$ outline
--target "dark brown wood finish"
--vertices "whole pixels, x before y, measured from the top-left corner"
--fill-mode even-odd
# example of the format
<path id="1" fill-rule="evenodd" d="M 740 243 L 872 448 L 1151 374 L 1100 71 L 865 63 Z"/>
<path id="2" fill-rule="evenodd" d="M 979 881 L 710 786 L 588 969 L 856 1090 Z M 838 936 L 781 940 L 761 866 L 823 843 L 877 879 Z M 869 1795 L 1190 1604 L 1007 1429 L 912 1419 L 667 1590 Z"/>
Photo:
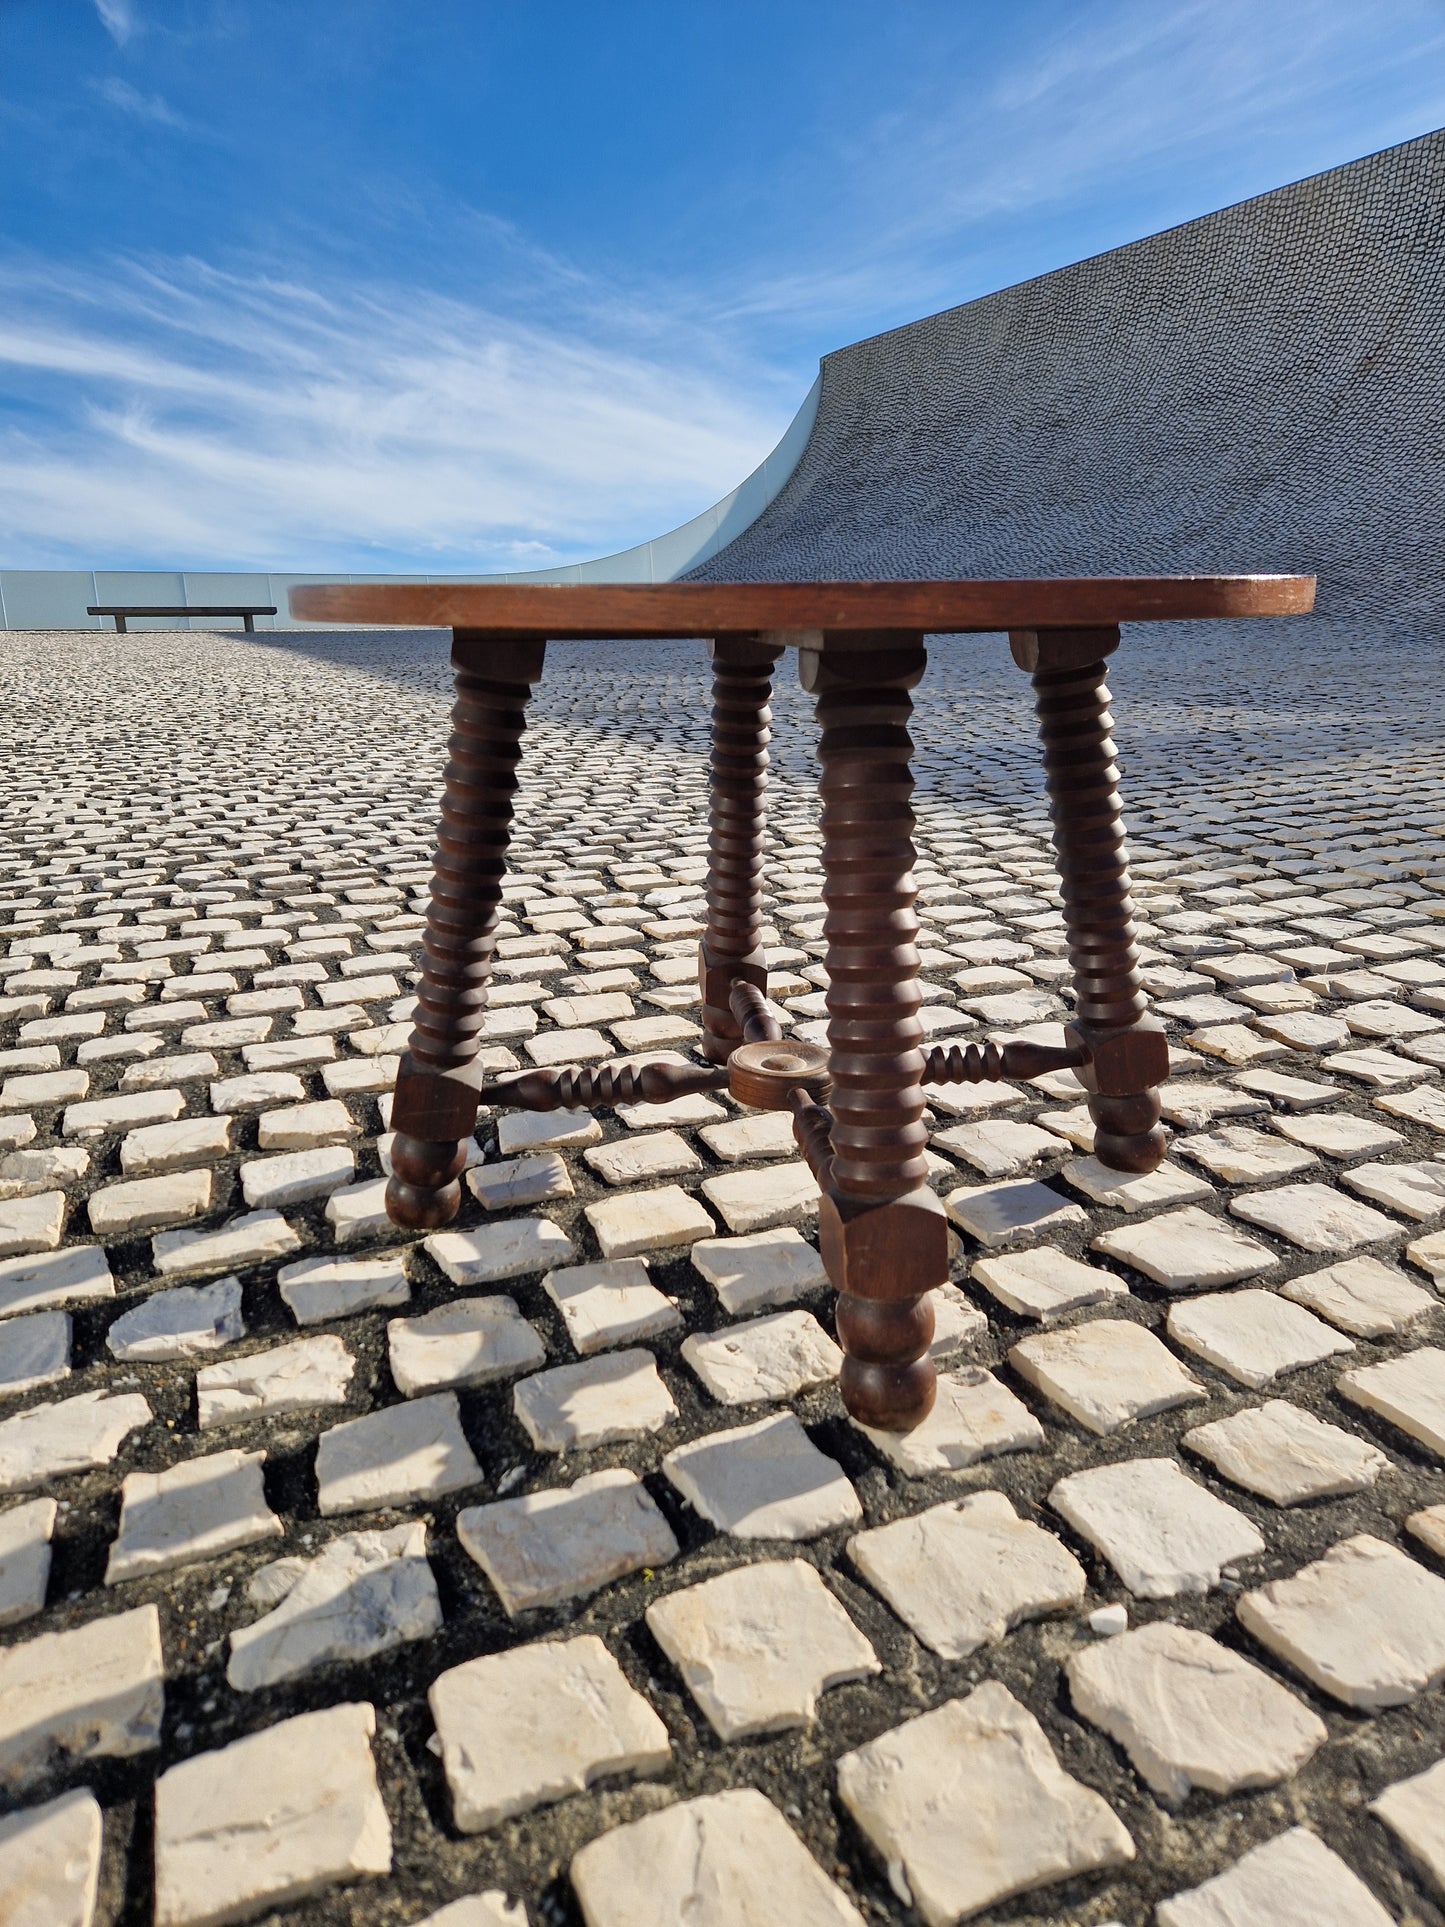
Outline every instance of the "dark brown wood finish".
<path id="1" fill-rule="evenodd" d="M 418 1000 L 409 1048 L 401 1059 L 393 1105 L 392 1177 L 385 1192 L 388 1216 L 405 1229 L 431 1228 L 450 1221 L 458 1208 L 467 1141 L 474 1130 L 479 1092 L 476 1056 L 484 1018 L 528 698 L 542 672 L 545 644 L 536 638 L 476 639 L 459 629 L 452 652 L 456 691 Z"/>
<path id="2" fill-rule="evenodd" d="M 1313 576 L 1243 575 L 1216 577 L 1101 578 L 1010 581 L 606 585 L 502 584 L 358 584 L 297 587 L 289 592 L 292 615 L 305 621 L 461 628 L 498 635 L 525 633 L 556 640 L 600 640 L 633 637 L 703 637 L 775 631 L 793 645 L 812 651 L 856 647 L 855 632 L 884 629 L 939 634 L 1169 620 L 1302 614 L 1313 607 Z"/>
<path id="3" fill-rule="evenodd" d="M 1149 1015 L 1139 967 L 1104 659 L 1119 645 L 1118 627 L 1016 632 L 1009 637 L 1014 658 L 1033 678 L 1076 1001 L 1070 1036 L 1088 1049 L 1088 1060 L 1076 1073 L 1086 1088 L 1095 1130 L 1095 1155 L 1107 1168 L 1142 1174 L 1157 1168 L 1165 1153 L 1158 1088 L 1168 1075 L 1168 1047 L 1161 1023 Z"/>
<path id="4" fill-rule="evenodd" d="M 744 1038 L 744 1025 L 732 1006 L 733 985 L 740 982 L 765 997 L 768 978 L 762 943 L 762 860 L 773 666 L 784 649 L 781 642 L 768 635 L 724 635 L 711 640 L 713 695 L 710 765 L 710 820 L 706 927 L 699 954 L 704 1056 L 721 1065 Z"/>
<path id="5" fill-rule="evenodd" d="M 309 620 L 453 627 L 458 688 L 416 1025 L 396 1083 L 390 1216 L 409 1229 L 444 1224 L 454 1213 L 480 1086 L 476 1064 L 528 697 L 549 640 L 702 635 L 713 640 L 715 694 L 708 924 L 700 962 L 707 1064 L 622 1064 L 522 1072 L 497 1082 L 496 1098 L 536 1109 L 648 1100 L 725 1087 L 739 1103 L 792 1112 L 796 1142 L 820 1186 L 820 1248 L 837 1297 L 845 1406 L 861 1423 L 902 1431 L 924 1419 L 935 1397 L 930 1291 L 948 1277 L 948 1234 L 942 1204 L 926 1182 L 923 1082 L 1025 1077 L 1068 1064 L 1088 1090 L 1099 1159 L 1117 1170 L 1150 1171 L 1163 1155 L 1158 1088 L 1168 1069 L 1163 1029 L 1148 1014 L 1139 975 L 1104 668 L 1123 621 L 1304 614 L 1313 604 L 1312 577 L 1253 576 L 1070 581 L 616 586 L 358 585 L 293 590 L 292 613 Z M 925 671 L 924 635 L 1008 630 L 1015 660 L 1033 676 L 1078 1007 L 1064 1048 L 992 1043 L 922 1050 L 914 905 L 910 693 Z M 760 877 L 771 670 L 785 647 L 797 647 L 803 684 L 818 698 L 830 1031 L 828 1050 L 780 1037 L 765 1000 Z"/>
<path id="6" fill-rule="evenodd" d="M 940 1201 L 928 1186 L 915 900 L 910 719 L 912 689 L 925 673 L 926 653 L 919 635 L 882 632 L 868 638 L 868 647 L 834 654 L 806 651 L 799 656 L 802 683 L 817 699 L 822 816 L 831 1128 L 825 1143 L 819 1121 L 804 1112 L 798 1136 L 811 1165 L 828 1175 L 819 1210 L 821 1253 L 837 1294 L 836 1328 L 844 1356 L 840 1382 L 849 1412 L 866 1424 L 900 1431 L 918 1424 L 933 1406 L 937 1380 L 929 1349 L 935 1325 L 929 1292 L 948 1275 L 947 1227 Z"/>

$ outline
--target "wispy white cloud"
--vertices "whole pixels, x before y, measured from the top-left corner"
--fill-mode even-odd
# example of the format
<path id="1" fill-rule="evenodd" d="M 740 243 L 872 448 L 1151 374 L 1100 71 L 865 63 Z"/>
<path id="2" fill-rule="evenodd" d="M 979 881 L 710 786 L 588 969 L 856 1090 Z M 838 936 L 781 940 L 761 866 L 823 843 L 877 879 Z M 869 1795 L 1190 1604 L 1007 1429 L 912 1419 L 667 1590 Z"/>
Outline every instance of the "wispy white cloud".
<path id="1" fill-rule="evenodd" d="M 648 537 L 716 498 L 758 463 L 801 398 L 762 371 L 708 367 L 687 324 L 639 349 L 590 325 L 544 326 L 417 290 L 320 286 L 249 279 L 192 262 L 82 276 L 14 272 L 0 278 L 0 366 L 21 372 L 46 421 L 37 434 L 34 411 L 0 429 L 0 553 L 10 565 L 59 566 L 120 557 L 138 564 L 460 570 L 549 565 Z"/>
<path id="2" fill-rule="evenodd" d="M 96 6 L 101 22 L 118 46 L 125 46 L 137 31 L 137 20 L 132 0 L 96 0 Z"/>
<path id="3" fill-rule="evenodd" d="M 837 195 L 805 247 L 771 273 L 760 265 L 731 311 L 754 318 L 885 309 L 901 314 L 998 285 L 987 265 L 999 257 L 999 229 L 1028 232 L 1078 212 L 1095 236 L 1100 207 L 1160 205 L 1162 225 L 1429 130 L 1445 121 L 1445 10 L 1433 0 L 1270 0 L 1114 0 L 1112 4 L 1063 11 L 1061 27 L 1046 40 L 1019 42 L 1005 65 L 988 72 L 961 61 L 940 62 L 909 97 L 854 132 L 826 161 Z M 1089 241 L 1049 261 L 1044 268 L 1089 251 Z"/>
<path id="4" fill-rule="evenodd" d="M 188 122 L 158 94 L 147 94 L 119 76 L 109 76 L 91 83 L 95 91 L 113 107 L 140 120 L 180 130 L 188 128 Z"/>

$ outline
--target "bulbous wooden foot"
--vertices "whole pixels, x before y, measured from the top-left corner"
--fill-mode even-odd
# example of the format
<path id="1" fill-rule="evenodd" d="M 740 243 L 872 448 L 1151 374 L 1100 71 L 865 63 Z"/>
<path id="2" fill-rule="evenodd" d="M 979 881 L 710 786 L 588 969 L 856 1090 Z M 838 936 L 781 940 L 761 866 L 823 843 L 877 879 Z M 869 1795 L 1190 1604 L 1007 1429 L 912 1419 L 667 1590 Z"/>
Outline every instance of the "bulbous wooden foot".
<path id="1" fill-rule="evenodd" d="M 391 1151 L 392 1174 L 384 1196 L 389 1219 L 403 1229 L 436 1229 L 454 1219 L 460 1204 L 461 1190 L 458 1178 L 466 1163 L 466 1141 L 435 1142 L 397 1133 Z"/>

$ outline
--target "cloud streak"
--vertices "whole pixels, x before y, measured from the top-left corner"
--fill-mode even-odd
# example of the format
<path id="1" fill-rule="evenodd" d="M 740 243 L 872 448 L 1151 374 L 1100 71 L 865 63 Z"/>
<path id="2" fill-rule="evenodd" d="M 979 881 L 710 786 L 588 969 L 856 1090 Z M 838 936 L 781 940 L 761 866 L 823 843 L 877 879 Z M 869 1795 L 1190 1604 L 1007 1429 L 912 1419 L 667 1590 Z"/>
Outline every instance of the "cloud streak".
<path id="1" fill-rule="evenodd" d="M 724 493 L 766 454 L 799 398 L 776 384 L 701 365 L 689 329 L 645 353 L 583 325 L 549 328 L 420 291 L 255 281 L 190 262 L 79 277 L 31 272 L 0 276 L 0 368 L 22 373 L 47 419 L 42 433 L 18 414 L 0 426 L 0 554 L 29 566 L 104 565 L 107 558 L 151 566 L 473 570 L 550 565 L 645 538 Z"/>
<path id="2" fill-rule="evenodd" d="M 134 35 L 137 29 L 135 12 L 130 0 L 96 0 L 97 13 L 104 27 L 118 46 L 124 47 Z"/>
<path id="3" fill-rule="evenodd" d="M 146 94 L 119 76 L 109 76 L 92 84 L 96 92 L 111 105 L 138 120 L 179 130 L 187 130 L 189 123 L 158 94 Z"/>

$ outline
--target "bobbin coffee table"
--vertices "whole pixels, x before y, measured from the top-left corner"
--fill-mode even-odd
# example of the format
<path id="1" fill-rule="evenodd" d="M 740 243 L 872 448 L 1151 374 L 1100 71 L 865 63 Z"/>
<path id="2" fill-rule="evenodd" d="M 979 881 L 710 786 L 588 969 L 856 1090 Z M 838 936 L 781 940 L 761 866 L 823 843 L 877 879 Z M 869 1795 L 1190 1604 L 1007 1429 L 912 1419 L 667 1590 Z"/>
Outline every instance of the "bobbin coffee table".
<path id="1" fill-rule="evenodd" d="M 1122 623 L 1301 614 L 1313 608 L 1313 577 L 1261 575 L 1067 580 L 705 585 L 336 585 L 293 589 L 291 614 L 312 622 L 450 627 L 456 694 L 415 1024 L 397 1076 L 387 1213 L 398 1226 L 423 1230 L 451 1220 L 480 1099 L 536 1110 L 653 1101 L 723 1088 L 742 1105 L 791 1112 L 796 1140 L 820 1187 L 820 1249 L 836 1298 L 842 1393 L 849 1412 L 866 1424 L 902 1431 L 922 1421 L 934 1401 L 932 1289 L 949 1275 L 944 1207 L 926 1182 L 925 1085 L 1073 1070 L 1087 1093 L 1099 1161 L 1124 1173 L 1154 1170 L 1165 1151 L 1158 1092 L 1169 1068 L 1166 1039 L 1142 992 L 1104 672 Z M 542 673 L 546 641 L 704 637 L 711 649 L 713 692 L 707 921 L 699 957 L 704 1063 L 626 1063 L 514 1073 L 483 1087 L 477 1062 L 528 700 Z M 910 720 L 930 637 L 1007 631 L 1014 661 L 1033 678 L 1076 1003 L 1060 1048 L 1019 1041 L 924 1049 L 917 975 Z M 820 744 L 828 1030 L 827 1048 L 786 1039 L 768 1008 L 762 910 L 765 787 L 773 668 L 786 649 L 797 649 L 802 685 L 816 697 Z"/>

